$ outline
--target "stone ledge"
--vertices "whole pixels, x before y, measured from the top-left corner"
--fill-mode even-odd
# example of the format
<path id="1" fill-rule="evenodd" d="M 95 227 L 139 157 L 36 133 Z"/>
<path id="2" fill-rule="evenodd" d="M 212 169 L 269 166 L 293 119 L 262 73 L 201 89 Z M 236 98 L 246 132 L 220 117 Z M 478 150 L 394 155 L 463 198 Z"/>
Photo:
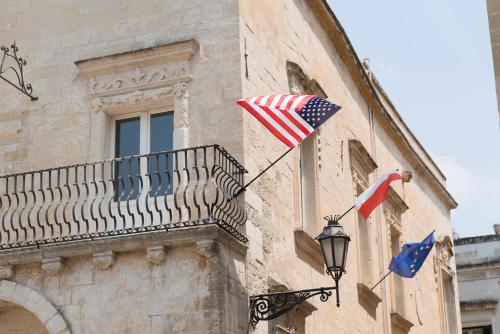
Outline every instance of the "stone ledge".
<path id="1" fill-rule="evenodd" d="M 320 246 L 318 242 L 308 233 L 302 229 L 295 229 L 294 232 L 294 237 L 297 255 L 307 262 L 311 264 L 313 268 L 322 273 L 325 273 L 324 266 L 324 261 L 322 251 Z M 306 258 L 300 256 L 301 251 L 305 256 L 306 254 Z"/>
<path id="2" fill-rule="evenodd" d="M 160 46 L 136 50 L 130 50 L 122 53 L 103 56 L 95 58 L 79 60 L 74 63 L 76 64 L 84 75 L 89 76 L 106 73 L 112 73 L 118 69 L 122 70 L 133 69 L 140 65 L 149 65 L 163 63 L 168 61 L 185 60 L 192 58 L 199 51 L 199 44 L 195 39 L 177 42 Z"/>
<path id="3" fill-rule="evenodd" d="M 464 301 L 460 301 L 460 310 L 463 311 L 487 310 L 495 311 L 498 303 L 498 300 L 490 299 L 485 299 L 483 300 L 476 300 Z"/>
<path id="4" fill-rule="evenodd" d="M 397 312 L 392 312 L 390 313 L 391 319 L 391 324 L 395 327 L 397 328 L 404 333 L 409 333 L 410 329 L 415 325 L 405 317 L 399 313 Z"/>
<path id="5" fill-rule="evenodd" d="M 368 309 L 368 311 L 374 312 L 378 306 L 378 305 L 382 300 L 378 295 L 378 294 L 373 291 L 364 283 L 357 283 L 358 298 Z"/>
<path id="6" fill-rule="evenodd" d="M 14 265 L 27 263 L 40 262 L 44 259 L 61 257 L 65 258 L 104 252 L 112 250 L 117 253 L 158 246 L 172 246 L 192 243 L 195 244 L 199 241 L 206 240 L 213 240 L 226 245 L 232 250 L 242 255 L 245 255 L 248 247 L 244 244 L 240 242 L 216 225 L 206 225 L 166 231 L 158 231 L 136 234 L 109 237 L 91 241 L 92 240 L 69 241 L 56 244 L 50 244 L 22 248 L 4 250 L 0 251 L 0 263 L 7 263 Z"/>

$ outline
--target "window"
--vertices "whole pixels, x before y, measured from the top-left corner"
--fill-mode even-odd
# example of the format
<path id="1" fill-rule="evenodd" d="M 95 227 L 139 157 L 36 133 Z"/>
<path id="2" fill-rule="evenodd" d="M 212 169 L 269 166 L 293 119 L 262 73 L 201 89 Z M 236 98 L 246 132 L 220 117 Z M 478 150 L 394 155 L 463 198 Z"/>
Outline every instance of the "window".
<path id="1" fill-rule="evenodd" d="M 400 252 L 402 247 L 402 235 L 403 231 L 402 218 L 403 213 L 409 208 L 401 196 L 391 187 L 390 187 L 388 192 L 387 199 L 384 204 L 384 209 L 383 211 L 390 242 L 390 246 L 389 253 L 392 257 L 387 259 L 389 264 L 393 256 L 397 256 Z M 391 281 L 392 312 L 398 313 L 400 316 L 405 317 L 405 292 L 403 279 L 398 275 L 392 275 Z"/>
<path id="2" fill-rule="evenodd" d="M 319 225 L 317 217 L 317 202 L 316 197 L 317 193 L 316 188 L 316 167 L 317 163 L 316 158 L 315 147 L 316 133 L 313 133 L 300 144 L 300 186 L 302 229 L 313 235 L 319 234 L 318 227 Z"/>
<path id="3" fill-rule="evenodd" d="M 371 221 L 364 219 L 362 215 L 358 213 L 358 222 L 356 228 L 358 255 L 358 271 L 360 274 L 358 282 L 363 284 L 369 288 L 373 282 L 373 269 L 374 255 L 372 241 Z M 378 167 L 360 141 L 352 139 L 348 141 L 350 156 L 350 163 L 354 192 L 354 197 L 358 196 L 369 186 L 370 174 Z"/>
<path id="4" fill-rule="evenodd" d="M 491 334 L 492 332 L 492 326 L 490 325 L 486 326 L 477 327 L 469 328 L 463 328 L 462 334 Z"/>
<path id="5" fill-rule="evenodd" d="M 173 149 L 173 112 L 160 112 L 143 113 L 136 115 L 127 115 L 116 118 L 114 124 L 114 157 L 119 158 L 135 156 L 164 151 L 169 151 Z M 117 201 L 136 199 L 140 195 L 142 183 L 143 189 L 148 189 L 150 196 L 158 196 L 172 193 L 172 180 L 173 160 L 166 154 L 157 154 L 141 158 L 137 157 L 120 160 L 116 162 L 114 171 L 117 190 L 115 197 Z"/>

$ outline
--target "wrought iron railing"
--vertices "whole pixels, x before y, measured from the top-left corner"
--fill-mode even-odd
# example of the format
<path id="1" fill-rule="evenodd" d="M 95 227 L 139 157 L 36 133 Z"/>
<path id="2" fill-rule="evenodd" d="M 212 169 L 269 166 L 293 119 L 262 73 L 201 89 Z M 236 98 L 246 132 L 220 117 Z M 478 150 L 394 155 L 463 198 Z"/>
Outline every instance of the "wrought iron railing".
<path id="1" fill-rule="evenodd" d="M 0 248 L 20 247 L 75 240 L 88 239 L 134 233 L 141 233 L 215 223 L 241 241 L 247 241 L 237 228 L 246 222 L 246 214 L 242 205 L 234 194 L 242 187 L 245 170 L 228 152 L 218 145 L 212 145 L 179 150 L 161 152 L 102 161 L 1 176 L 0 181 Z"/>

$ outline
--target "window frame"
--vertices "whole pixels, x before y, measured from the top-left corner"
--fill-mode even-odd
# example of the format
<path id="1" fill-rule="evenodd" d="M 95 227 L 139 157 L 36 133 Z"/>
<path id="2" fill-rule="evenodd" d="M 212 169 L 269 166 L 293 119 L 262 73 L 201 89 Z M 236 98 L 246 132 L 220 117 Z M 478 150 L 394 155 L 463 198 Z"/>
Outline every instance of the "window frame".
<path id="1" fill-rule="evenodd" d="M 126 113 L 115 115 L 111 117 L 111 131 L 110 150 L 112 158 L 113 159 L 117 158 L 116 153 L 116 135 L 117 127 L 116 125 L 117 121 L 127 119 L 139 117 L 139 136 L 140 140 L 139 147 L 139 155 L 150 154 L 150 123 L 151 115 L 160 114 L 164 113 L 167 114 L 174 113 L 174 107 L 163 107 L 161 108 L 150 109 L 143 111 Z M 175 133 L 175 121 L 174 123 L 174 131 Z M 171 136 L 174 137 L 174 132 Z M 141 168 L 141 174 L 142 172 L 142 166 Z"/>

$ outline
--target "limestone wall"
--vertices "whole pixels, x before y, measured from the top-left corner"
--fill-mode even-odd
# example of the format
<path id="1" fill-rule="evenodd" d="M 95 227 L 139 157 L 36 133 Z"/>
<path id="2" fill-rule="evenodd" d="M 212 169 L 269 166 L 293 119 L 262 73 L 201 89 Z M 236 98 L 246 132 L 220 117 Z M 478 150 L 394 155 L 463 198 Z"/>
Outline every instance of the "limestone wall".
<path id="1" fill-rule="evenodd" d="M 333 44 L 335 31 L 325 31 L 317 15 L 321 1 L 256 1 L 241 1 L 240 14 L 241 47 L 248 55 L 248 78 L 242 75 L 243 96 L 289 93 L 286 63 L 290 61 L 297 64 L 310 79 L 315 79 L 332 102 L 341 105 L 343 109 L 320 128 L 316 151 L 318 166 L 317 171 L 318 217 L 343 212 L 351 206 L 355 197 L 349 156 L 348 140 L 355 139 L 361 142 L 378 166 L 369 179 L 373 180 L 390 169 L 411 170 L 414 177 L 410 183 L 392 186 L 410 209 L 402 215 L 401 243 L 420 241 L 435 228 L 438 238 L 451 237 L 450 207 L 429 180 L 428 174 L 419 167 L 403 143 L 404 138 L 394 132 L 376 106 L 367 103 L 363 90 L 352 76 L 352 62 L 339 50 L 346 47 Z M 264 176 L 247 194 L 247 200 L 253 209 L 247 224 L 250 237 L 250 253 L 259 260 L 249 262 L 250 292 L 260 292 L 276 282 L 292 289 L 299 289 L 330 285 L 331 281 L 310 257 L 306 257 L 294 230 L 303 228 L 300 213 L 298 155 L 300 150 L 296 149 Z M 351 213 L 342 220 L 345 229 L 352 237 L 346 274 L 341 281 L 341 308 L 336 308 L 334 302 L 322 304 L 317 300 L 312 302 L 318 309 L 306 321 L 306 328 L 315 333 L 349 332 L 354 328 L 359 332 L 389 333 L 394 325 L 390 279 L 376 289 L 376 295 L 383 301 L 376 307 L 363 307 L 357 284 L 361 282 L 359 256 L 360 245 L 357 216 Z M 444 332 L 443 300 L 439 291 L 439 270 L 435 265 L 437 256 L 433 251 L 415 279 L 404 280 L 404 317 L 413 323 L 412 333 Z M 245 115 L 245 165 L 252 176 L 287 149 L 250 115 Z M 368 221 L 372 254 L 372 283 L 385 274 L 390 258 L 390 246 L 389 225 L 380 207 Z M 455 293 L 451 300 L 455 303 L 454 314 L 458 315 L 458 300 Z M 259 332 L 267 332 L 264 324 Z M 326 222 L 321 220 L 316 223 L 321 226 Z M 454 268 L 453 258 L 448 267 Z M 459 330 L 457 323 L 452 331 Z M 246 66 L 242 63 L 242 74 Z M 374 122 L 370 122 L 372 111 Z"/>
<path id="2" fill-rule="evenodd" d="M 183 147 L 218 143 L 238 158 L 249 171 L 249 177 L 259 172 L 287 149 L 258 122 L 232 102 L 240 97 L 291 92 L 286 61 L 296 64 L 307 78 L 315 80 L 330 100 L 342 106 L 342 110 L 320 129 L 314 144 L 317 218 L 349 209 L 355 197 L 352 154 L 352 143 L 373 168 L 368 182 L 390 169 L 411 170 L 414 176 L 411 183 L 394 186 L 396 202 L 410 208 L 401 217 L 401 243 L 419 241 L 436 228 L 440 253 L 433 251 L 416 278 L 404 281 L 404 309 L 395 313 L 391 279 L 370 293 L 368 286 L 384 274 L 390 258 L 389 224 L 381 206 L 368 222 L 371 276 L 362 279 L 360 228 L 355 214 L 351 213 L 341 221 L 352 238 L 346 273 L 340 282 L 341 307 L 314 299 L 274 322 L 258 324 L 257 333 L 285 333 L 294 327 L 297 333 L 386 333 L 407 332 L 411 321 L 413 334 L 444 332 L 442 269 L 454 275 L 454 260 L 441 255 L 449 249 L 444 237 L 452 235 L 449 214 L 453 202 L 441 191 L 443 179 L 437 174 L 438 184 L 418 158 L 420 149 L 412 151 L 377 106 L 355 64 L 346 52 L 347 47 L 318 0 L 206 0 L 86 1 L 58 0 L 50 1 L 4 0 L 0 17 L 0 43 L 17 42 L 28 63 L 25 74 L 39 100 L 34 103 L 7 85 L 0 85 L 0 175 L 112 157 L 112 117 L 151 108 L 175 110 L 175 147 Z M 115 239 L 112 243 L 89 241 L 76 246 L 44 246 L 38 249 L 3 252 L 0 256 L 1 276 L 44 295 L 59 311 L 73 333 L 242 333 L 246 332 L 248 295 L 279 288 L 299 289 L 332 285 L 332 280 L 325 276 L 321 257 L 311 231 L 320 231 L 324 221 L 305 227 L 301 217 L 299 148 L 267 173 L 244 194 L 249 217 L 245 230 L 249 239 L 247 255 L 244 245 L 199 229 L 186 230 L 180 234 L 168 232 L 166 239 L 143 237 L 129 246 L 133 238 Z M 164 262 L 148 259 L 146 248 L 167 246 Z"/>

